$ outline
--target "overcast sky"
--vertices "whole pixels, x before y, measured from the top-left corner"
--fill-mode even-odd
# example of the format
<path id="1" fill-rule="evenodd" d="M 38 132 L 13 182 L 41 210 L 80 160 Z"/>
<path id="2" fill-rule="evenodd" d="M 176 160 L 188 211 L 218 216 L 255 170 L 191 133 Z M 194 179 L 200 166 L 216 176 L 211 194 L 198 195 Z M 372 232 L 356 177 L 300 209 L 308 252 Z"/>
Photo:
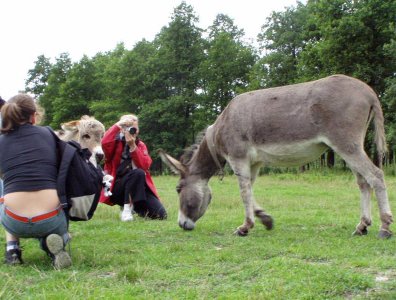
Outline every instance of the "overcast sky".
<path id="1" fill-rule="evenodd" d="M 174 10 L 183 0 L 52 0 L 2 0 L 0 4 L 0 95 L 6 100 L 23 90 L 28 70 L 34 67 L 34 63 L 39 55 L 44 55 L 54 62 L 54 58 L 65 52 L 69 53 L 73 61 L 79 61 L 85 53 L 90 57 L 98 53 L 113 50 L 118 42 L 124 42 L 127 49 L 132 49 L 135 44 L 144 38 L 150 41 L 158 34 L 163 26 L 167 26 Z M 193 7 L 196 15 L 200 18 L 199 27 L 205 29 L 212 24 L 217 14 L 222 13 L 228 15 L 240 29 L 244 29 L 248 39 L 256 40 L 256 36 L 272 11 L 282 11 L 287 7 L 296 5 L 296 0 L 188 0 L 184 1 Z"/>

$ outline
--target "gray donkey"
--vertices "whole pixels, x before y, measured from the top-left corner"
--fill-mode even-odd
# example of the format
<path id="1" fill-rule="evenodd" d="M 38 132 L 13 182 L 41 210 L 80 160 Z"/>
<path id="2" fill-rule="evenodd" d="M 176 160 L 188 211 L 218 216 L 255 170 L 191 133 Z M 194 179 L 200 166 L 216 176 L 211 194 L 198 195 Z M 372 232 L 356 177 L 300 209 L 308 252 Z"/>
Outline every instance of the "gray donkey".
<path id="1" fill-rule="evenodd" d="M 258 217 L 268 230 L 273 228 L 273 219 L 256 202 L 253 196 L 252 187 L 261 166 L 301 166 L 315 159 L 330 147 L 343 158 L 356 176 L 361 193 L 361 218 L 353 234 L 358 235 L 367 235 L 367 227 L 371 225 L 370 197 L 373 188 L 377 199 L 382 225 L 379 232 L 379 238 L 389 238 L 392 234 L 389 227 L 393 220 L 385 184 L 383 172 L 373 164 L 365 152 L 363 145 L 368 125 L 373 118 L 375 127 L 375 142 L 381 161 L 386 150 L 383 115 L 378 98 L 372 89 L 364 83 L 356 79 L 342 75 L 335 75 L 319 80 L 305 83 L 248 92 L 235 97 L 218 117 L 214 124 L 208 127 L 202 141 L 185 153 L 179 161 L 160 150 L 159 153 L 163 161 L 175 172 L 181 176 L 177 189 L 180 199 L 179 226 L 186 230 L 192 230 L 195 226 L 195 222 L 204 214 L 211 199 L 211 193 L 208 183 L 209 179 L 228 162 L 238 179 L 241 197 L 245 208 L 245 219 L 243 224 L 237 228 L 236 234 L 245 236 L 254 225 L 254 216 Z"/>

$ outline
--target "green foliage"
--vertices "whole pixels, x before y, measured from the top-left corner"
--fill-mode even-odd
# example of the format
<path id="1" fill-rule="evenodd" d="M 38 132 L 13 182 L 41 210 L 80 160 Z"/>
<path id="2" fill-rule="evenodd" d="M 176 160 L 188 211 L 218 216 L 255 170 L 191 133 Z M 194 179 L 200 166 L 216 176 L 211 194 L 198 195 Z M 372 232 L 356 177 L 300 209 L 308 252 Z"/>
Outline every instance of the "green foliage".
<path id="1" fill-rule="evenodd" d="M 50 125 L 56 128 L 62 123 L 71 120 L 75 119 L 75 116 L 90 115 L 89 106 L 90 101 L 99 97 L 100 87 L 99 83 L 96 79 L 94 69 L 94 64 L 88 57 L 84 56 L 79 63 L 73 65 L 68 74 L 66 81 L 63 83 L 59 92 L 59 97 L 55 98 L 53 102 L 53 107 L 54 111 L 52 124 Z"/>
<path id="2" fill-rule="evenodd" d="M 162 149 L 177 156 L 181 154 L 183 149 L 187 146 L 187 138 L 190 144 L 193 140 L 187 136 L 191 131 L 186 130 L 191 124 L 188 118 L 181 118 L 185 112 L 185 104 L 184 97 L 180 96 L 175 96 L 167 99 L 157 99 L 149 105 L 145 106 L 139 117 L 139 121 L 142 139 L 148 144 L 151 149 L 155 150 Z"/>
<path id="3" fill-rule="evenodd" d="M 45 111 L 45 115 L 44 124 L 46 125 L 53 124 L 54 113 L 55 113 L 54 107 L 54 103 L 55 99 L 59 98 L 62 84 L 67 80 L 68 72 L 70 71 L 72 64 L 69 54 L 63 53 L 56 59 L 56 63 L 51 67 L 48 77 L 48 81 L 43 93 L 38 99 L 38 102 Z"/>
<path id="4" fill-rule="evenodd" d="M 210 29 L 209 34 L 210 39 L 207 45 L 207 55 L 201 66 L 201 70 L 204 86 L 205 96 L 207 100 L 203 104 L 209 105 L 206 111 L 211 111 L 214 116 L 210 118 L 214 121 L 215 117 L 225 108 L 230 100 L 239 92 L 243 91 L 248 84 L 248 75 L 256 60 L 255 53 L 251 46 L 244 45 L 241 39 L 244 35 L 243 30 L 239 30 L 233 23 L 231 19 L 223 15 L 218 15 Z"/>
<path id="5" fill-rule="evenodd" d="M 396 14 L 396 2 L 389 0 L 354 1 L 336 0 L 328 1 L 318 0 L 308 2 L 306 6 L 308 13 L 307 29 L 313 28 L 316 38 L 307 40 L 307 45 L 299 61 L 299 71 L 303 80 L 321 77 L 336 73 L 340 73 L 356 77 L 366 82 L 380 94 L 384 92 L 384 79 L 393 74 L 396 62 L 391 60 L 385 55 L 384 46 L 396 37 L 396 33 L 392 28 Z M 306 37 L 312 37 L 308 33 Z"/>
<path id="6" fill-rule="evenodd" d="M 168 144 L 166 148 L 173 149 L 172 154 L 179 149 L 187 146 L 191 141 L 190 137 L 194 135 L 194 115 L 199 97 L 197 91 L 200 87 L 200 66 L 204 58 L 203 38 L 201 36 L 202 30 L 196 26 L 198 19 L 195 15 L 192 7 L 183 2 L 177 7 L 176 7 L 172 16 L 172 20 L 167 27 L 163 27 L 160 33 L 154 42 L 158 50 L 153 60 L 153 64 L 158 76 L 156 79 L 161 81 L 165 91 L 167 92 L 166 98 L 159 98 L 153 99 L 159 105 L 166 108 L 169 112 L 163 110 L 158 113 L 167 115 L 172 114 L 165 122 L 173 122 L 173 127 L 168 131 L 167 127 L 155 127 L 156 139 L 160 141 L 162 135 L 161 131 L 165 131 L 165 137 L 172 131 L 172 139 L 174 143 Z M 146 120 L 149 122 L 156 122 L 156 120 Z M 156 113 L 159 109 L 155 109 Z"/>
<path id="7" fill-rule="evenodd" d="M 290 84 L 296 82 L 298 78 L 297 72 L 298 58 L 305 46 L 305 39 L 307 27 L 307 9 L 300 2 L 296 8 L 292 7 L 288 8 L 283 12 L 273 12 L 271 17 L 267 18 L 267 22 L 262 28 L 262 32 L 258 37 L 261 50 L 267 52 L 264 56 L 258 63 L 259 67 L 253 75 L 257 78 L 261 74 L 256 72 L 261 70 L 263 72 L 257 82 L 260 88 L 278 86 Z"/>
<path id="8" fill-rule="evenodd" d="M 28 71 L 28 77 L 25 82 L 25 91 L 32 94 L 36 97 L 40 96 L 44 93 L 44 89 L 46 88 L 50 72 L 52 66 L 50 62 L 50 59 L 45 57 L 44 55 L 40 55 L 35 62 L 34 68 Z"/>

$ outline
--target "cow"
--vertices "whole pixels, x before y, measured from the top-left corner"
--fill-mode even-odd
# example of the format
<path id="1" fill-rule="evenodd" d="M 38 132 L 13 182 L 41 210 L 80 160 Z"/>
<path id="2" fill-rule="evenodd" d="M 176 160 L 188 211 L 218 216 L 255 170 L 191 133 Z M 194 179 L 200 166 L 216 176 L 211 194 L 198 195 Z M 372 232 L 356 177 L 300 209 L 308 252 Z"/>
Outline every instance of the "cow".
<path id="1" fill-rule="evenodd" d="M 369 122 L 373 120 L 375 127 L 375 141 L 380 160 L 382 160 L 386 147 L 383 114 L 378 97 L 368 85 L 359 80 L 343 75 L 335 75 L 315 81 L 248 92 L 235 97 L 218 117 L 213 125 L 208 127 L 201 142 L 185 152 L 180 161 L 160 150 L 159 154 L 164 162 L 175 172 L 181 175 L 177 189 L 180 202 L 178 223 L 180 227 L 186 230 L 194 229 L 196 221 L 204 214 L 211 200 L 211 193 L 208 183 L 210 178 L 228 162 L 238 179 L 241 197 L 245 208 L 245 219 L 243 224 L 237 228 L 236 235 L 245 236 L 254 225 L 256 215 L 268 230 L 273 228 L 273 219 L 255 202 L 252 187 L 261 166 L 301 166 L 313 160 L 330 148 L 340 155 L 347 163 L 355 175 L 361 192 L 361 219 L 354 232 L 355 235 L 365 235 L 372 221 L 371 217 L 370 198 L 373 189 L 377 199 L 382 224 L 379 233 L 379 238 L 389 238 L 392 234 L 389 227 L 393 220 L 382 170 L 375 166 L 364 151 L 364 141 Z"/>

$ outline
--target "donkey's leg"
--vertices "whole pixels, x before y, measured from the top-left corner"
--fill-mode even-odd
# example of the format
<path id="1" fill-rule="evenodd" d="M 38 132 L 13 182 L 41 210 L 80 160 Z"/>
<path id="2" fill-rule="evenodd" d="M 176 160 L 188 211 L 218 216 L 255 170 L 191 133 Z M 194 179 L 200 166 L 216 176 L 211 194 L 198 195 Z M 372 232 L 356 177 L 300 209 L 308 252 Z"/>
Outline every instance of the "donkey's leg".
<path id="1" fill-rule="evenodd" d="M 254 213 L 256 217 L 258 217 L 267 230 L 271 230 L 273 227 L 273 218 L 262 209 L 257 203 L 253 195 L 252 196 Z M 261 163 L 257 163 L 251 167 L 251 186 L 253 186 L 256 178 L 258 174 L 259 170 L 262 165 Z"/>
<path id="2" fill-rule="evenodd" d="M 393 222 L 392 215 L 388 199 L 384 178 L 383 172 L 373 164 L 364 151 L 359 151 L 353 155 L 351 154 L 339 153 L 348 164 L 351 168 L 353 170 L 361 175 L 374 190 L 379 208 L 380 216 L 382 223 L 379 235 L 380 238 L 389 238 L 392 234 L 389 228 L 390 224 Z"/>
<path id="3" fill-rule="evenodd" d="M 354 172 L 355 175 L 357 179 L 357 183 L 361 192 L 361 217 L 360 222 L 357 226 L 355 231 L 354 231 L 353 235 L 365 235 L 369 232 L 367 232 L 367 227 L 371 225 L 371 202 L 370 204 L 371 199 L 372 189 L 365 179 L 358 173 Z"/>
<path id="4" fill-rule="evenodd" d="M 243 201 L 245 209 L 245 220 L 243 224 L 236 229 L 235 234 L 238 234 L 240 236 L 246 236 L 250 229 L 254 227 L 254 211 L 252 189 L 251 172 L 249 163 L 247 160 L 243 160 L 229 159 L 228 161 L 230 165 L 238 179 L 241 197 Z"/>

